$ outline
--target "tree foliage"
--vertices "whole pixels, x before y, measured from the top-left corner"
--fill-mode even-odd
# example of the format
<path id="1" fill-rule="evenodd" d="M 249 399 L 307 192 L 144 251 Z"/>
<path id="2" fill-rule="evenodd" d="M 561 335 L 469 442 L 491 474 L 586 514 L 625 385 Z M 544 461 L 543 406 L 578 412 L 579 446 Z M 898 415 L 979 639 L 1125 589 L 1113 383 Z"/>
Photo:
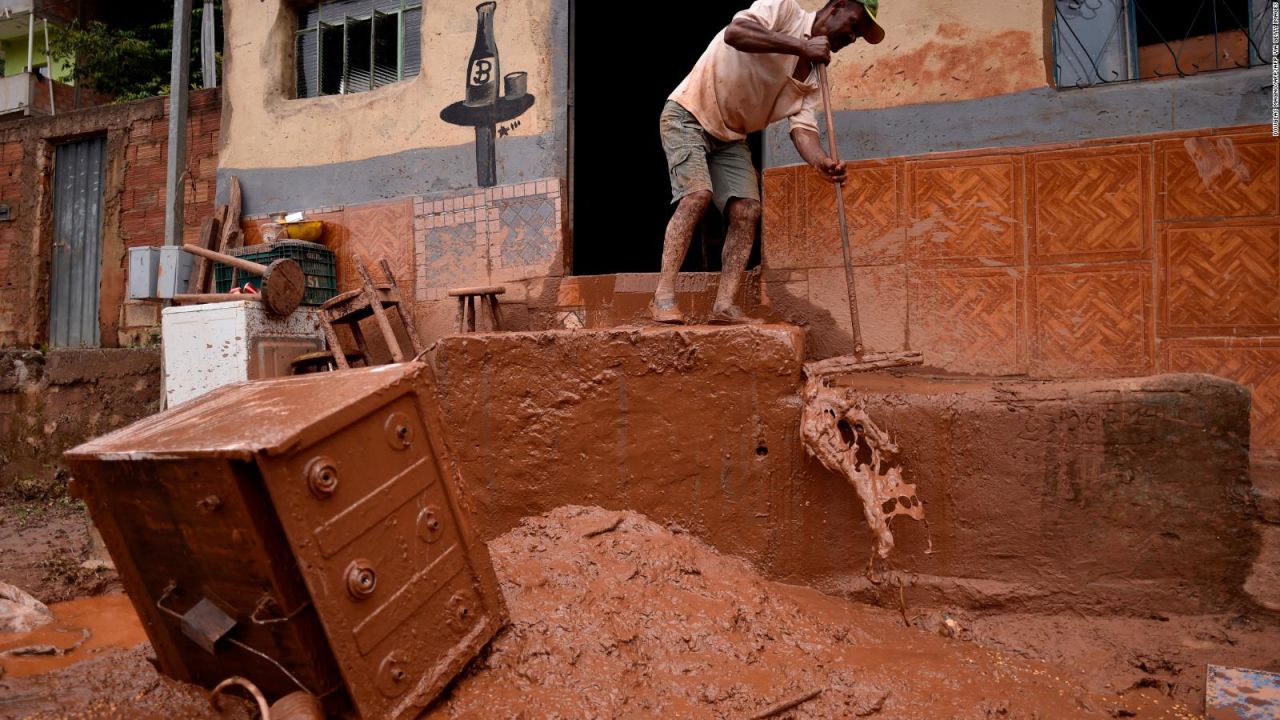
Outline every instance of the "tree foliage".
<path id="1" fill-rule="evenodd" d="M 129 3 L 131 12 L 114 16 L 108 15 L 105 20 L 76 21 L 50 38 L 51 53 L 55 59 L 72 68 L 70 76 L 58 78 L 114 95 L 118 102 L 168 94 L 172 49 L 172 2 L 135 3 Z M 192 21 L 191 84 L 193 88 L 202 85 L 199 42 L 203 3 L 196 1 Z M 220 27 L 221 1 L 215 4 L 216 21 Z"/>

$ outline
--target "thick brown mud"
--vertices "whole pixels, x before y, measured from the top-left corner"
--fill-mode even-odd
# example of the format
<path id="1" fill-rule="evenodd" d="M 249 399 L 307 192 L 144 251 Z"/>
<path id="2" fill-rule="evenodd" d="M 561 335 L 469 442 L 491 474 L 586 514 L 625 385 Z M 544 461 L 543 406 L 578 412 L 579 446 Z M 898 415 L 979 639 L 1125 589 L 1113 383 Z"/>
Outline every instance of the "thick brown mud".
<path id="1" fill-rule="evenodd" d="M 872 717 L 899 718 L 1085 718 L 1092 717 L 1189 718 L 1195 715 L 1156 691 L 1139 689 L 1121 698 L 1088 691 L 1060 669 L 905 626 L 898 613 L 849 603 L 806 589 L 765 581 L 739 560 L 722 556 L 688 535 L 663 528 L 635 513 L 568 507 L 528 520 L 490 545 L 513 621 L 428 716 L 434 718 L 554 717 L 637 717 L 748 718 L 782 701 L 821 691 L 789 713 L 792 718 Z"/>
<path id="2" fill-rule="evenodd" d="M 638 514 L 568 506 L 525 521 L 489 544 L 513 621 L 427 714 L 434 720 L 473 718 L 629 717 L 747 718 L 790 700 L 809 698 L 777 718 L 1193 718 L 1202 710 L 1205 663 L 1275 670 L 1278 624 L 1270 617 L 1216 616 L 1140 618 L 949 613 L 908 608 L 905 614 L 836 599 L 809 589 L 766 581 L 739 559 L 721 555 L 676 527 L 662 527 Z M 244 704 L 221 716 L 210 709 L 207 691 L 159 676 L 148 661 L 149 645 L 128 646 L 140 631 L 121 595 L 54 606 L 58 619 L 45 633 L 82 622 L 103 631 L 58 662 L 78 663 L 32 676 L 8 670 L 0 678 L 0 718 L 131 718 L 249 718 Z M 79 636 L 57 633 L 43 640 L 55 645 Z M 30 637 L 5 639 L 5 646 L 38 642 Z"/>

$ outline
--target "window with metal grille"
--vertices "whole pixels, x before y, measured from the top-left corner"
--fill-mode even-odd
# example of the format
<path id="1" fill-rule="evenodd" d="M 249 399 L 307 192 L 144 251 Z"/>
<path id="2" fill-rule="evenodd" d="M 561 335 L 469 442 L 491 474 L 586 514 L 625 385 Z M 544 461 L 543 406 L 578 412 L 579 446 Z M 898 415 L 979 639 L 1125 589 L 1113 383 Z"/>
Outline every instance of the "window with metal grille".
<path id="1" fill-rule="evenodd" d="M 417 76 L 421 68 L 421 38 L 422 2 L 403 0 L 322 0 L 300 11 L 296 36 L 297 94 L 299 98 L 362 92 Z"/>
<path id="2" fill-rule="evenodd" d="M 1205 72 L 1270 65 L 1275 49 L 1272 44 L 1272 16 L 1270 0 L 1055 0 L 1054 44 L 1055 82 L 1060 89 L 1169 77 L 1188 76 Z"/>

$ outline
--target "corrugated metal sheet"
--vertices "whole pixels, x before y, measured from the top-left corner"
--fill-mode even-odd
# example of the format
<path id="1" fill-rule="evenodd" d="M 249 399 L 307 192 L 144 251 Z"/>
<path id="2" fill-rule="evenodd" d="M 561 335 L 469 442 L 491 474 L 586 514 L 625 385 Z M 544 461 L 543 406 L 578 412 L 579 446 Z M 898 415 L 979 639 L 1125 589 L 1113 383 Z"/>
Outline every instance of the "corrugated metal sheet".
<path id="1" fill-rule="evenodd" d="M 101 278 L 101 246 L 103 183 L 106 149 L 105 136 L 58 146 L 55 151 L 53 240 L 50 294 L 50 344 L 57 347 L 97 347 L 100 343 L 98 316 Z"/>

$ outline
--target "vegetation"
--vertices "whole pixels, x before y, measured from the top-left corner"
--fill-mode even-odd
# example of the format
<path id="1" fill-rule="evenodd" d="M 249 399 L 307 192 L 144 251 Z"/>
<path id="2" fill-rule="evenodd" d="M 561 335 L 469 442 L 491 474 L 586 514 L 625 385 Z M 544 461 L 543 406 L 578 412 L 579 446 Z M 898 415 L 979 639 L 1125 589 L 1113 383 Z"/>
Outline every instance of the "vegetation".
<path id="1" fill-rule="evenodd" d="M 99 19 L 73 22 L 69 27 L 51 37 L 51 55 L 72 69 L 70 77 L 57 78 L 113 95 L 118 102 L 168 94 L 172 49 L 172 3 L 149 0 L 145 2 L 110 4 L 128 6 L 104 11 Z M 199 49 L 203 2 L 196 0 L 192 21 L 191 78 L 192 88 L 201 87 L 203 82 Z M 215 3 L 215 24 L 221 28 L 221 0 Z M 221 65 L 221 53 L 216 53 L 219 69 Z"/>

